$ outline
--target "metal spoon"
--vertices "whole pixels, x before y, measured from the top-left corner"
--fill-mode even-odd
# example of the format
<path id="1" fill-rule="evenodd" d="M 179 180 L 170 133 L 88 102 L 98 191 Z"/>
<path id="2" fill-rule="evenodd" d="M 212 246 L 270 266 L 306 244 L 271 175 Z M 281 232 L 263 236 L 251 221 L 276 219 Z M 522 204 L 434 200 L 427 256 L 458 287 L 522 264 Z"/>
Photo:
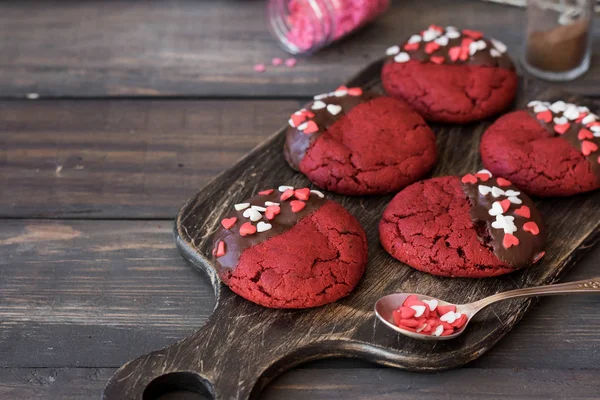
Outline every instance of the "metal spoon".
<path id="1" fill-rule="evenodd" d="M 392 313 L 402 305 L 407 297 L 411 295 L 410 293 L 396 293 L 385 296 L 379 299 L 375 304 L 375 313 L 382 322 L 395 331 L 416 339 L 427 340 L 447 340 L 452 339 L 462 334 L 473 317 L 478 312 L 489 305 L 498 301 L 521 297 L 544 296 L 562 294 L 585 293 L 600 293 L 600 277 L 585 280 L 572 282 L 519 289 L 498 293 L 475 302 L 460 305 L 456 305 L 456 312 L 467 315 L 467 320 L 461 329 L 450 335 L 446 336 L 435 336 L 427 334 L 416 333 L 399 327 L 394 323 Z M 439 305 L 449 305 L 453 304 L 433 297 L 422 295 L 417 295 L 420 300 L 437 300 Z"/>

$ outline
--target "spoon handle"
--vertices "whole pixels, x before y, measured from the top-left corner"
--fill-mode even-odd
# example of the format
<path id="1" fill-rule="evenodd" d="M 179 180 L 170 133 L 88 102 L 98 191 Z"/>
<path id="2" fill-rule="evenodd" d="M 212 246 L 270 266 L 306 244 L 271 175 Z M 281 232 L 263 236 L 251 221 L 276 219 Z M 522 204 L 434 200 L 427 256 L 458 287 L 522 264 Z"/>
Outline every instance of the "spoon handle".
<path id="1" fill-rule="evenodd" d="M 508 299 L 521 297 L 542 296 L 577 293 L 600 293 L 600 277 L 597 277 L 584 280 L 564 283 L 518 289 L 499 293 L 482 299 L 476 302 L 471 305 L 474 310 L 479 310 L 495 302 Z"/>

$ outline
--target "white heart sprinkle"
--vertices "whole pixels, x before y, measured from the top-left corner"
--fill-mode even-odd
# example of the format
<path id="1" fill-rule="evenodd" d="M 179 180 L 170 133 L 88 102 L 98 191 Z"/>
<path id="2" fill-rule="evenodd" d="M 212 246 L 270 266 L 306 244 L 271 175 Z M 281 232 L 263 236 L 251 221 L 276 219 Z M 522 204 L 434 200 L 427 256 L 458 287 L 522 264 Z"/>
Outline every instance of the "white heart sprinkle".
<path id="1" fill-rule="evenodd" d="M 440 36 L 440 33 L 438 31 L 429 29 L 425 31 L 422 36 L 424 41 L 427 42 L 431 41 Z"/>
<path id="2" fill-rule="evenodd" d="M 450 39 L 455 39 L 461 36 L 459 32 L 454 30 L 455 31 L 449 31 L 447 30 L 445 35 Z"/>
<path id="3" fill-rule="evenodd" d="M 504 53 L 507 51 L 507 47 L 505 44 L 498 40 L 494 39 L 490 39 L 490 40 L 493 45 L 500 53 Z"/>
<path id="4" fill-rule="evenodd" d="M 449 41 L 448 37 L 444 36 L 441 36 L 435 39 L 435 43 L 439 44 L 441 46 L 445 46 L 447 45 Z"/>
<path id="5" fill-rule="evenodd" d="M 452 26 L 446 26 L 445 29 L 447 31 L 458 31 L 456 27 Z"/>
<path id="6" fill-rule="evenodd" d="M 495 58 L 501 57 L 501 53 L 497 50 L 492 48 L 491 50 L 490 48 L 490 55 Z"/>
<path id="7" fill-rule="evenodd" d="M 251 208 L 260 212 L 265 212 L 266 210 L 266 208 L 261 206 L 253 205 L 252 204 Z"/>
<path id="8" fill-rule="evenodd" d="M 310 190 L 310 193 L 316 194 L 318 197 L 323 198 L 325 197 L 323 193 L 317 190 Z"/>
<path id="9" fill-rule="evenodd" d="M 428 325 L 426 323 L 424 324 L 420 327 L 416 329 L 416 332 L 419 333 L 425 329 Z"/>
<path id="10" fill-rule="evenodd" d="M 516 204 L 522 204 L 522 200 L 519 198 L 515 196 L 511 196 L 507 198 L 511 203 Z"/>
<path id="11" fill-rule="evenodd" d="M 235 204 L 234 207 L 237 211 L 240 211 L 245 209 L 249 207 L 250 205 L 250 203 L 237 203 L 239 204 Z"/>
<path id="12" fill-rule="evenodd" d="M 551 104 L 550 108 L 554 113 L 558 113 L 563 112 L 566 108 L 566 104 L 565 102 L 561 100 L 562 101 L 557 101 Z"/>
<path id="13" fill-rule="evenodd" d="M 296 126 L 294 124 L 292 119 L 290 118 L 288 121 L 289 125 L 294 128 L 296 128 Z"/>
<path id="14" fill-rule="evenodd" d="M 429 306 L 430 311 L 434 311 L 437 307 L 438 305 L 438 301 L 434 299 L 432 300 L 423 300 L 423 302 Z"/>
<path id="15" fill-rule="evenodd" d="M 265 201 L 265 206 L 279 206 L 280 204 L 275 202 Z"/>
<path id="16" fill-rule="evenodd" d="M 407 43 L 411 44 L 416 43 L 418 43 L 422 41 L 422 37 L 420 35 L 414 34 L 416 35 L 412 35 L 408 40 Z"/>
<path id="17" fill-rule="evenodd" d="M 342 110 L 342 108 L 340 105 L 330 104 L 328 105 L 327 106 L 327 110 L 330 114 L 335 115 L 339 114 Z"/>
<path id="18" fill-rule="evenodd" d="M 553 120 L 553 121 L 555 124 L 560 125 L 568 123 L 568 119 L 564 117 L 560 116 L 562 117 L 555 117 Z"/>
<path id="19" fill-rule="evenodd" d="M 251 208 L 244 210 L 243 216 L 246 218 L 248 218 L 253 222 L 259 221 L 262 217 L 261 213 L 258 211 L 252 208 Z"/>
<path id="20" fill-rule="evenodd" d="M 538 113 L 543 112 L 548 110 L 548 108 L 544 105 L 540 104 L 533 107 L 533 111 L 536 113 Z"/>
<path id="21" fill-rule="evenodd" d="M 422 316 L 425 311 L 426 307 L 425 306 L 415 305 L 416 306 L 411 306 L 412 309 L 415 310 L 416 313 L 415 313 L 414 317 L 418 318 L 418 317 Z"/>
<path id="22" fill-rule="evenodd" d="M 484 196 L 485 196 L 491 192 L 491 187 L 483 185 L 479 185 L 478 188 L 480 194 Z"/>
<path id="23" fill-rule="evenodd" d="M 595 122 L 597 117 L 595 114 L 588 114 L 586 117 L 585 116 L 581 122 L 585 125 L 589 124 L 590 123 Z"/>
<path id="24" fill-rule="evenodd" d="M 454 323 L 456 319 L 455 312 L 452 311 L 448 311 L 448 312 L 440 317 L 440 320 L 446 322 L 450 324 Z"/>
<path id="25" fill-rule="evenodd" d="M 268 223 L 262 221 L 257 224 L 256 228 L 259 233 L 267 231 L 271 229 L 272 227 L 272 225 Z"/>
<path id="26" fill-rule="evenodd" d="M 496 221 L 492 222 L 491 226 L 495 229 L 504 229 L 504 228 L 506 224 L 503 215 L 497 215 L 496 217 Z"/>
<path id="27" fill-rule="evenodd" d="M 505 196 L 517 196 L 521 194 L 519 193 L 521 192 L 512 190 L 508 190 L 504 192 Z"/>
<path id="28" fill-rule="evenodd" d="M 308 127 L 308 122 L 305 122 L 303 123 L 297 127 L 298 130 L 303 131 Z"/>
<path id="29" fill-rule="evenodd" d="M 487 169 L 483 169 L 481 170 L 476 173 L 481 174 L 487 174 L 491 177 L 492 177 L 492 173 L 488 170 Z"/>
<path id="30" fill-rule="evenodd" d="M 438 325 L 434 331 L 433 331 L 432 335 L 435 336 L 441 336 L 442 332 L 443 334 L 444 329 L 443 325 Z"/>
<path id="31" fill-rule="evenodd" d="M 514 217 L 510 216 L 509 216 L 500 215 L 496 216 L 496 221 L 492 222 L 492 227 L 495 229 L 503 229 L 505 233 L 512 234 L 517 231 L 516 225 L 514 223 Z"/>
<path id="32" fill-rule="evenodd" d="M 410 59 L 410 57 L 408 53 L 404 52 L 401 52 L 394 57 L 394 61 L 400 63 L 408 62 Z"/>
<path id="33" fill-rule="evenodd" d="M 502 207 L 500 203 L 496 201 L 492 204 L 492 208 L 487 212 L 492 216 L 498 216 L 502 214 L 504 212 Z"/>
<path id="34" fill-rule="evenodd" d="M 311 108 L 314 110 L 319 110 L 325 108 L 327 105 L 323 102 L 324 101 L 318 100 L 314 102 Z"/>
<path id="35" fill-rule="evenodd" d="M 482 50 L 486 48 L 487 47 L 487 43 L 483 40 L 479 40 L 475 43 L 477 43 L 477 48 L 478 50 Z"/>
<path id="36" fill-rule="evenodd" d="M 495 186 L 493 186 L 491 190 L 492 196 L 497 198 L 498 197 L 505 194 L 504 190 L 501 189 Z"/>
<path id="37" fill-rule="evenodd" d="M 399 46 L 395 45 L 390 47 L 386 50 L 386 55 L 389 56 L 395 55 L 399 53 L 400 51 L 400 50 Z"/>
<path id="38" fill-rule="evenodd" d="M 279 186 L 278 191 L 281 192 L 285 192 L 287 190 L 292 189 L 293 191 L 294 187 L 290 186 L 286 186 L 282 185 L 283 186 Z"/>
<path id="39" fill-rule="evenodd" d="M 580 113 L 584 113 L 582 112 L 588 113 L 590 111 L 588 107 L 584 106 L 578 106 L 577 109 Z"/>
<path id="40" fill-rule="evenodd" d="M 334 94 L 337 97 L 342 97 L 347 95 L 347 90 L 344 90 L 340 89 L 335 91 Z"/>
<path id="41" fill-rule="evenodd" d="M 322 94 L 316 95 L 314 96 L 314 100 L 321 100 L 330 96 L 329 95 L 328 93 L 324 93 Z"/>
<path id="42" fill-rule="evenodd" d="M 534 101 L 530 101 L 527 105 L 527 107 L 535 107 L 537 105 L 541 105 L 542 103 L 543 102 L 536 100 L 532 100 Z"/>
<path id="43" fill-rule="evenodd" d="M 475 54 L 477 52 L 478 48 L 477 42 L 471 42 L 469 45 L 469 53 L 471 56 Z"/>
<path id="44" fill-rule="evenodd" d="M 600 126 L 596 125 L 594 126 L 588 127 L 588 129 L 595 133 L 600 132 Z"/>

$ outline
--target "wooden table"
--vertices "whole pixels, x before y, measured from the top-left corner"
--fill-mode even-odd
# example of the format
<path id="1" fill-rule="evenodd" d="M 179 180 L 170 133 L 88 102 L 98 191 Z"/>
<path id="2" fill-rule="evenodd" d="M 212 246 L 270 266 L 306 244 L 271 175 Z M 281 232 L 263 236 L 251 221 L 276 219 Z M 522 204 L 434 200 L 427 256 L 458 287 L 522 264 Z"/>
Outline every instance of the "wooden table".
<path id="1" fill-rule="evenodd" d="M 381 54 L 401 36 L 434 22 L 482 29 L 508 44 L 514 57 L 519 55 L 525 16 L 522 9 L 470 1 L 395 1 L 390 11 L 375 24 L 334 47 L 299 61 L 295 68 L 270 68 L 263 75 L 252 71 L 253 64 L 286 54 L 279 50 L 265 29 L 263 1 L 176 1 L 80 2 L 21 1 L 0 4 L 0 218 L 0 399 L 96 399 L 109 376 L 126 361 L 185 337 L 203 324 L 215 300 L 207 280 L 189 267 L 177 253 L 172 238 L 173 217 L 184 201 L 283 124 L 286 116 L 314 93 L 331 89 Z M 273 382 L 261 396 L 266 399 L 376 398 L 380 399 L 495 398 L 598 398 L 600 394 L 600 316 L 597 296 L 546 298 L 494 350 L 464 368 L 436 374 L 408 373 L 353 360 L 327 360 L 298 367 Z M 597 27 L 592 70 L 583 78 L 562 87 L 584 94 L 600 94 L 600 32 Z M 599 275 L 600 249 L 597 245 L 566 278 L 577 279 Z"/>

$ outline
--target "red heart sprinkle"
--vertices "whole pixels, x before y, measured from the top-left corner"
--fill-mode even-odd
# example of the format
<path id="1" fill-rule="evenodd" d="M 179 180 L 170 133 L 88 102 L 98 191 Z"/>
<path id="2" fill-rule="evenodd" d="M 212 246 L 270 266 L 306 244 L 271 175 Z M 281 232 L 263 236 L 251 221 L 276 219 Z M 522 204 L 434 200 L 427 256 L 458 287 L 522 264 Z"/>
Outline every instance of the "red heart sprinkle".
<path id="1" fill-rule="evenodd" d="M 283 201 L 284 201 L 290 198 L 294 195 L 294 190 L 292 189 L 286 189 L 282 194 L 280 197 L 280 200 Z"/>
<path id="2" fill-rule="evenodd" d="M 303 123 L 306 119 L 306 116 L 303 114 L 292 114 L 291 117 L 292 122 L 294 125 L 296 127 Z"/>
<path id="3" fill-rule="evenodd" d="M 527 206 L 523 205 L 518 209 L 515 210 L 515 214 L 521 216 L 525 218 L 530 218 L 530 208 Z"/>
<path id="4" fill-rule="evenodd" d="M 468 60 L 469 56 L 470 56 L 468 47 L 462 47 L 461 49 L 460 60 L 464 61 Z"/>
<path id="5" fill-rule="evenodd" d="M 453 324 L 451 324 L 451 325 L 456 328 L 459 329 L 465 324 L 467 320 L 467 316 L 464 314 L 462 314 L 458 319 L 457 318 Z"/>
<path id="6" fill-rule="evenodd" d="M 545 255 L 545 251 L 543 251 L 539 253 L 538 254 L 534 260 L 533 263 L 536 263 Z"/>
<path id="7" fill-rule="evenodd" d="M 444 330 L 440 336 L 448 336 L 453 334 L 454 333 L 454 329 L 446 329 L 448 330 Z"/>
<path id="8" fill-rule="evenodd" d="M 437 25 L 431 24 L 433 25 L 430 25 L 428 29 L 433 30 L 434 30 L 440 33 L 444 31 L 445 30 L 441 27 Z"/>
<path id="9" fill-rule="evenodd" d="M 562 135 L 563 134 L 569 129 L 570 125 L 568 122 L 564 124 L 556 124 L 554 127 L 554 131 L 557 133 Z"/>
<path id="10" fill-rule="evenodd" d="M 418 43 L 406 43 L 403 47 L 404 50 L 409 51 L 413 51 L 418 49 L 420 45 L 420 43 L 416 42 Z"/>
<path id="11" fill-rule="evenodd" d="M 581 113 L 580 113 L 578 118 L 577 118 L 575 122 L 578 123 L 580 123 L 588 114 L 587 112 L 583 112 Z"/>
<path id="12" fill-rule="evenodd" d="M 552 112 L 549 110 L 547 110 L 536 114 L 536 118 L 541 121 L 548 123 L 550 123 L 552 120 Z"/>
<path id="13" fill-rule="evenodd" d="M 461 48 L 457 46 L 450 48 L 448 52 L 449 54 L 450 59 L 455 62 L 456 61 L 457 61 L 460 56 L 461 52 Z"/>
<path id="14" fill-rule="evenodd" d="M 503 240 L 503 246 L 507 249 L 513 246 L 519 245 L 519 240 L 516 236 L 506 233 Z"/>
<path id="15" fill-rule="evenodd" d="M 237 220 L 237 218 L 236 217 L 232 217 L 230 218 L 226 218 L 221 221 L 222 226 L 226 229 L 229 229 L 234 226 L 234 225 Z"/>
<path id="16" fill-rule="evenodd" d="M 220 241 L 218 244 L 218 246 L 215 255 L 218 257 L 222 257 L 224 254 L 225 256 L 225 243 L 224 241 Z"/>
<path id="17" fill-rule="evenodd" d="M 290 202 L 291 208 L 294 213 L 298 212 L 305 208 L 306 204 L 305 202 L 297 200 L 294 200 Z"/>
<path id="18" fill-rule="evenodd" d="M 266 190 L 261 191 L 257 194 L 262 195 L 269 195 L 273 193 L 274 189 L 268 189 Z"/>
<path id="19" fill-rule="evenodd" d="M 463 29 L 462 32 L 465 35 L 474 39 L 480 39 L 483 37 L 483 33 L 479 31 L 467 29 Z"/>
<path id="20" fill-rule="evenodd" d="M 513 184 L 509 181 L 501 177 L 498 177 L 496 181 L 500 187 L 503 187 L 512 185 Z"/>
<path id="21" fill-rule="evenodd" d="M 401 314 L 402 319 L 406 319 L 414 317 L 414 316 L 416 313 L 416 311 L 410 307 L 406 307 L 402 306 L 399 310 Z"/>
<path id="22" fill-rule="evenodd" d="M 360 96 L 363 94 L 363 90 L 359 87 L 356 87 L 348 89 L 348 95 L 353 96 Z"/>
<path id="23" fill-rule="evenodd" d="M 451 311 L 454 312 L 456 312 L 456 306 L 454 305 L 448 305 L 444 306 L 442 305 L 438 305 L 437 310 L 439 315 L 442 316 L 447 313 Z"/>
<path id="24" fill-rule="evenodd" d="M 593 142 L 587 140 L 583 140 L 581 144 L 582 151 L 583 155 L 588 156 L 593 152 L 597 151 L 598 150 L 598 146 Z"/>
<path id="25" fill-rule="evenodd" d="M 440 46 L 438 43 L 434 42 L 430 42 L 425 45 L 425 51 L 427 54 L 431 54 L 440 48 Z"/>
<path id="26" fill-rule="evenodd" d="M 584 128 L 582 128 L 579 132 L 577 137 L 578 137 L 579 140 L 589 139 L 593 139 L 594 137 L 592 132 L 591 131 Z"/>
<path id="27" fill-rule="evenodd" d="M 500 204 L 503 210 L 503 212 L 505 212 L 509 209 L 511 204 L 510 200 L 506 199 L 505 199 L 501 201 L 500 200 Z"/>
<path id="28" fill-rule="evenodd" d="M 421 325 L 418 320 L 414 319 L 401 319 L 399 325 L 402 325 L 415 328 Z"/>
<path id="29" fill-rule="evenodd" d="M 477 183 L 477 179 L 474 175 L 470 174 L 466 174 L 461 178 L 461 182 L 466 184 L 469 183 L 473 184 Z"/>
<path id="30" fill-rule="evenodd" d="M 490 179 L 490 175 L 486 173 L 476 173 L 475 176 L 485 182 L 486 181 Z"/>
<path id="31" fill-rule="evenodd" d="M 302 110 L 302 115 L 303 115 L 309 118 L 313 118 L 315 115 L 314 113 L 308 110 L 304 110 L 303 112 Z"/>
<path id="32" fill-rule="evenodd" d="M 534 235 L 538 235 L 539 233 L 539 228 L 535 222 L 531 221 L 529 221 L 523 225 L 523 230 L 527 232 L 529 232 Z"/>
<path id="33" fill-rule="evenodd" d="M 295 190 L 294 195 L 297 199 L 306 201 L 307 200 L 309 199 L 310 193 L 310 189 L 308 188 L 302 188 L 304 189 L 299 189 Z"/>
<path id="34" fill-rule="evenodd" d="M 240 235 L 243 236 L 251 235 L 255 233 L 256 233 L 256 227 L 249 222 L 245 222 L 240 228 Z"/>
<path id="35" fill-rule="evenodd" d="M 409 306 L 409 303 L 416 302 L 414 301 L 419 301 L 417 295 L 409 295 L 405 300 L 403 303 L 403 306 Z"/>
<path id="36" fill-rule="evenodd" d="M 445 60 L 446 59 L 442 56 L 433 56 L 429 58 L 433 63 L 438 64 L 443 64 Z"/>
<path id="37" fill-rule="evenodd" d="M 474 40 L 470 38 L 463 38 L 461 41 L 461 47 L 468 50 L 469 46 Z"/>
<path id="38" fill-rule="evenodd" d="M 265 215 L 268 220 L 270 220 L 274 219 L 276 215 L 280 214 L 280 207 L 275 205 L 271 205 L 273 206 L 269 206 L 266 208 Z"/>
<path id="39" fill-rule="evenodd" d="M 318 131 L 319 129 L 317 125 L 313 120 L 307 122 L 307 125 L 303 132 L 306 134 L 310 134 Z"/>

